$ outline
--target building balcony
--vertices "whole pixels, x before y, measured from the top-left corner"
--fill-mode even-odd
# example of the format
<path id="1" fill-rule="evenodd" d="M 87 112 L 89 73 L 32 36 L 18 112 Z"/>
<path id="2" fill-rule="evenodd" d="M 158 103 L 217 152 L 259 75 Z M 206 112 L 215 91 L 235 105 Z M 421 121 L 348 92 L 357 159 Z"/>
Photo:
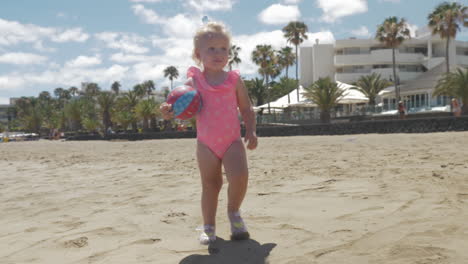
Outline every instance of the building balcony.
<path id="1" fill-rule="evenodd" d="M 339 55 L 335 55 L 335 61 L 334 59 L 335 66 L 367 65 L 380 64 L 392 64 L 392 49 L 378 49 L 370 52 L 370 54 L 361 54 Z M 404 64 L 418 64 L 424 62 L 425 56 L 421 53 L 401 53 L 396 49 L 395 54 L 397 63 Z"/>
<path id="2" fill-rule="evenodd" d="M 352 55 L 335 55 L 335 66 L 340 66 L 359 65 L 367 65 L 372 64 L 372 59 L 370 54 L 354 54 Z"/>
<path id="3" fill-rule="evenodd" d="M 349 84 L 351 84 L 355 82 L 362 76 L 368 75 L 371 74 L 370 72 L 368 73 L 336 73 L 335 76 L 335 80 L 338 81 Z"/>
<path id="4" fill-rule="evenodd" d="M 389 80 L 393 75 L 393 70 L 390 68 L 387 68 L 383 69 L 373 69 L 372 71 L 365 73 L 336 73 L 335 76 L 335 80 L 346 83 L 351 84 L 356 81 L 362 76 L 370 75 L 374 73 L 380 74 L 382 79 L 386 79 Z M 416 78 L 424 72 L 408 72 L 398 71 L 397 69 L 397 74 L 400 80 L 400 82 L 406 82 L 404 81 L 412 80 Z"/>

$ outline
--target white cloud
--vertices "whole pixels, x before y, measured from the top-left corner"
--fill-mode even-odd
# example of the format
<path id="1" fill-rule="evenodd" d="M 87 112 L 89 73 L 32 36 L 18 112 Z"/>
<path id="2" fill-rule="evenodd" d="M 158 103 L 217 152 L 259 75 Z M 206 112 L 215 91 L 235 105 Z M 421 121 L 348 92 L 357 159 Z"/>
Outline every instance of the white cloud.
<path id="1" fill-rule="evenodd" d="M 271 45 L 273 49 L 277 50 L 287 45 L 291 46 L 291 44 L 288 44 L 286 40 L 283 36 L 283 32 L 279 30 L 268 32 L 262 32 L 251 35 L 245 35 L 233 36 L 233 44 L 234 44 L 242 48 L 239 55 L 242 61 L 239 67 L 242 75 L 248 75 L 257 74 L 258 70 L 258 66 L 253 63 L 251 59 L 251 54 L 257 45 L 262 45 L 264 44 Z M 312 45 L 315 41 L 315 39 L 319 39 L 320 43 L 333 43 L 335 40 L 332 33 L 328 31 L 323 32 L 307 33 L 308 39 L 300 46 L 308 46 Z"/>
<path id="2" fill-rule="evenodd" d="M 65 64 L 66 67 L 77 68 L 84 67 L 88 67 L 98 65 L 102 63 L 102 62 L 99 55 L 93 57 L 85 56 L 79 56 L 76 58 L 66 63 Z"/>
<path id="3" fill-rule="evenodd" d="M 200 19 L 191 18 L 186 16 L 183 14 L 179 14 L 171 18 L 166 19 L 163 26 L 163 29 L 166 35 L 171 36 L 183 38 L 193 38 L 194 33 L 201 24 Z"/>
<path id="4" fill-rule="evenodd" d="M 291 21 L 297 20 L 301 15 L 299 10 L 297 6 L 291 5 L 273 4 L 261 12 L 258 17 L 260 21 L 266 24 L 285 24 Z"/>
<path id="5" fill-rule="evenodd" d="M 0 77 L 0 91 L 12 91 L 17 89 L 21 87 L 25 84 L 25 81 L 20 77 L 13 75 L 11 76 L 5 75 L 1 76 Z"/>
<path id="6" fill-rule="evenodd" d="M 232 0 L 188 0 L 187 4 L 189 8 L 199 12 L 208 11 L 226 11 L 231 10 L 234 3 L 234 1 Z"/>
<path id="7" fill-rule="evenodd" d="M 64 32 L 58 33 L 54 35 L 51 37 L 52 41 L 61 43 L 74 41 L 75 42 L 85 42 L 89 37 L 90 36 L 86 33 L 82 32 L 82 28 L 74 28 L 66 30 Z"/>
<path id="8" fill-rule="evenodd" d="M 308 39 L 303 42 L 302 46 L 311 46 L 315 45 L 316 41 L 318 40 L 320 44 L 332 44 L 336 41 L 335 40 L 333 33 L 329 31 L 320 31 L 322 32 L 308 33 L 307 32 Z"/>
<path id="9" fill-rule="evenodd" d="M 22 43 L 31 43 L 34 45 L 42 45 L 41 41 L 49 39 L 55 42 L 83 42 L 87 40 L 89 36 L 80 28 L 63 29 L 48 27 L 43 27 L 32 24 L 22 24 L 18 22 L 5 20 L 0 18 L 0 45 L 10 46 Z"/>
<path id="10" fill-rule="evenodd" d="M 284 0 L 282 1 L 286 4 L 294 4 L 294 5 L 298 4 L 303 0 Z"/>
<path id="11" fill-rule="evenodd" d="M 56 50 L 55 48 L 47 47 L 44 46 L 43 41 L 40 40 L 33 43 L 33 48 L 41 52 L 55 52 Z"/>
<path id="12" fill-rule="evenodd" d="M 0 63 L 11 64 L 21 65 L 34 64 L 40 64 L 44 63 L 47 59 L 47 57 L 41 56 L 36 54 L 28 53 L 17 52 L 13 52 L 11 53 L 7 53 L 0 55 Z"/>
<path id="13" fill-rule="evenodd" d="M 141 62 L 150 60 L 150 56 L 142 55 L 131 54 L 127 54 L 119 52 L 111 55 L 110 60 L 120 63 L 128 63 Z"/>
<path id="14" fill-rule="evenodd" d="M 356 35 L 354 36 L 365 37 L 370 37 L 371 35 L 371 34 L 368 29 L 367 27 L 363 26 L 362 26 L 357 29 L 353 30 L 351 30 L 351 34 Z"/>
<path id="15" fill-rule="evenodd" d="M 153 10 L 145 8 L 143 5 L 139 4 L 135 5 L 133 5 L 132 8 L 134 12 L 134 14 L 141 18 L 143 21 L 144 22 L 148 24 L 156 24 L 162 21 L 161 20 L 160 18 Z"/>
<path id="16" fill-rule="evenodd" d="M 347 1 L 339 0 L 317 0 L 318 7 L 322 9 L 324 13 L 322 19 L 326 22 L 333 22 L 339 18 L 351 15 L 367 12 L 368 9 L 366 0 L 345 0 Z"/>
<path id="17" fill-rule="evenodd" d="M 167 66 L 157 63 L 158 64 L 154 63 L 145 62 L 136 64 L 132 67 L 132 71 L 131 73 L 138 83 L 147 80 L 152 80 L 163 79 L 164 77 L 163 71 Z"/>
<path id="18" fill-rule="evenodd" d="M 130 0 L 130 2 L 141 3 L 141 2 L 146 3 L 155 3 L 160 2 L 165 0 Z"/>
<path id="19" fill-rule="evenodd" d="M 134 14 L 142 18 L 144 23 L 153 24 L 159 24 L 166 35 L 174 37 L 192 37 L 197 28 L 201 25 L 202 22 L 198 16 L 194 16 L 190 17 L 184 14 L 178 14 L 172 17 L 160 17 L 155 11 L 146 8 L 142 5 L 133 5 Z"/>
<path id="20" fill-rule="evenodd" d="M 406 24 L 410 32 L 410 36 L 413 37 L 417 36 L 416 35 L 417 30 L 418 32 L 419 27 L 416 25 L 411 24 L 407 23 Z"/>
<path id="21" fill-rule="evenodd" d="M 105 42 L 108 48 L 121 50 L 125 52 L 131 53 L 135 53 L 139 54 L 148 52 L 149 49 L 141 45 L 146 42 L 146 39 L 136 34 L 129 33 L 107 32 L 103 32 L 94 35 L 99 40 Z"/>

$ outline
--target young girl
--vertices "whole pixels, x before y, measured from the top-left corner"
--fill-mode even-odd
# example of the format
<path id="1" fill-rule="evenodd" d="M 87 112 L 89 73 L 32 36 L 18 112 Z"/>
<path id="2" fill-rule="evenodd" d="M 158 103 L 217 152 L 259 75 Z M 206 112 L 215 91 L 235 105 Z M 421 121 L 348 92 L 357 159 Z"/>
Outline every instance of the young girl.
<path id="1" fill-rule="evenodd" d="M 237 71 L 226 72 L 224 69 L 228 61 L 230 45 L 230 35 L 222 24 L 209 22 L 197 31 L 194 38 L 193 58 L 202 69 L 190 67 L 187 74 L 188 80 L 186 84 L 195 87 L 202 96 L 202 108 L 197 115 L 197 148 L 196 152 L 202 185 L 201 205 L 204 224 L 203 230 L 199 238 L 201 244 L 208 244 L 216 239 L 215 230 L 215 220 L 219 193 L 223 184 L 222 171 L 222 165 L 225 171 L 228 183 L 228 216 L 231 226 L 231 240 L 241 240 L 250 238 L 247 228 L 239 212 L 243 200 L 246 193 L 248 181 L 248 169 L 245 149 L 241 139 L 238 109 L 239 109 L 245 124 L 246 133 L 244 139 L 248 149 L 254 150 L 257 146 L 255 114 L 251 105 L 247 90 Z M 165 120 L 173 116 L 171 105 L 164 103 L 160 106 Z"/>

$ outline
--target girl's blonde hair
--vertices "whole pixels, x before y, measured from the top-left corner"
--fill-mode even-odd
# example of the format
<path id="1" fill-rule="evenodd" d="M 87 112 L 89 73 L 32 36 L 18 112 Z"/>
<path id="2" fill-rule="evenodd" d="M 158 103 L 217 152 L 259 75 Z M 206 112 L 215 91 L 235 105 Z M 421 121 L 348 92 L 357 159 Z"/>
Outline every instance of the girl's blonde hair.
<path id="1" fill-rule="evenodd" d="M 219 22 L 208 22 L 198 29 L 194 37 L 193 42 L 193 50 L 192 57 L 194 61 L 195 61 L 197 65 L 201 65 L 201 60 L 197 57 L 196 52 L 200 47 L 200 40 L 205 37 L 212 37 L 214 33 L 215 34 L 221 34 L 225 36 L 228 40 L 230 46 L 231 40 L 231 36 L 225 25 Z"/>

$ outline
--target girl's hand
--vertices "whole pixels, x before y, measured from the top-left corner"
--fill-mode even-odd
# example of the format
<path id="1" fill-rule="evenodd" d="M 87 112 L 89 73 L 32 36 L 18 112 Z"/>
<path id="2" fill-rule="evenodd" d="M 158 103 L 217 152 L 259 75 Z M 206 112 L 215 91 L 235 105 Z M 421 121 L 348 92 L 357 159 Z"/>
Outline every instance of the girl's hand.
<path id="1" fill-rule="evenodd" d="M 250 131 L 252 132 L 247 131 L 244 138 L 244 142 L 247 143 L 247 149 L 252 150 L 256 148 L 258 144 L 258 140 L 255 131 Z"/>
<path id="2" fill-rule="evenodd" d="M 174 115 L 172 108 L 172 105 L 165 102 L 161 104 L 160 109 L 160 110 L 162 114 L 164 119 L 167 120 L 172 119 Z"/>

